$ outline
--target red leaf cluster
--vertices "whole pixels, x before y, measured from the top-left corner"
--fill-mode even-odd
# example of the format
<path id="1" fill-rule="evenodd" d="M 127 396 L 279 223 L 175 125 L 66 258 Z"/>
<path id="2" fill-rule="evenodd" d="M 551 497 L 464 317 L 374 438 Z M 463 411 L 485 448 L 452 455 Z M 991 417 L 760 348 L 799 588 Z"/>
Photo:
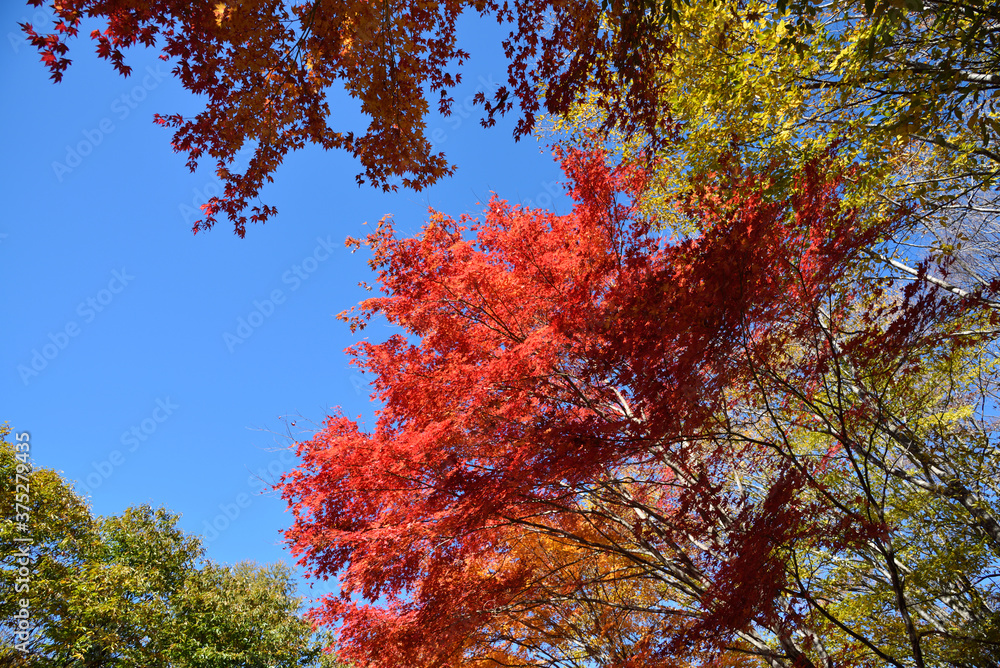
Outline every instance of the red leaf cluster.
<path id="1" fill-rule="evenodd" d="M 629 505 L 660 515 L 657 534 L 630 520 L 630 541 L 707 542 L 732 558 L 703 570 L 715 579 L 703 594 L 708 615 L 684 634 L 730 636 L 750 623 L 779 624 L 772 600 L 783 584 L 781 546 L 808 536 L 834 540 L 843 527 L 825 527 L 820 517 L 804 522 L 794 510 L 805 480 L 791 470 L 776 474 L 765 503 L 734 520 L 717 476 L 764 452 L 727 453 L 705 437 L 733 391 L 754 374 L 746 360 L 775 358 L 817 310 L 825 293 L 869 240 L 839 203 L 837 183 L 818 165 L 808 168 L 788 200 L 767 201 L 766 181 L 733 172 L 680 204 L 701 232 L 683 240 L 666 236 L 634 206 L 645 185 L 645 173 L 630 167 L 608 168 L 602 152 L 569 151 L 562 159 L 576 207 L 564 217 L 491 200 L 482 221 L 434 214 L 419 236 L 400 240 L 386 220 L 368 239 L 383 295 L 366 301 L 350 319 L 357 328 L 378 314 L 407 331 L 380 344 L 361 342 L 350 351 L 356 364 L 372 377 L 376 397 L 383 405 L 373 431 L 365 432 L 344 415 L 335 415 L 313 439 L 298 445 L 302 463 L 280 486 L 296 517 L 286 540 L 315 577 L 340 576 L 343 596 L 328 599 L 315 613 L 319 622 L 339 626 L 342 657 L 359 665 L 456 665 L 478 628 L 535 590 L 545 576 L 512 548 L 530 530 L 577 536 L 594 530 L 593 520 L 580 520 L 579 508 L 597 503 L 607 485 L 631 485 Z M 648 656 L 664 655 L 666 640 L 647 641 Z"/>
<path id="2" fill-rule="evenodd" d="M 392 191 L 399 185 L 419 190 L 454 171 L 442 153 L 434 153 L 426 133 L 427 116 L 432 104 L 447 117 L 469 53 L 459 46 L 456 23 L 462 12 L 474 12 L 511 27 L 502 44 L 509 62 L 507 82 L 495 91 L 477 93 L 475 103 L 483 106 L 485 127 L 519 106 L 515 138 L 530 134 L 541 106 L 540 90 L 544 89 L 547 112 L 563 113 L 588 90 L 597 91 L 610 115 L 607 125 L 660 137 L 673 126 L 660 103 L 654 74 L 670 41 L 661 30 L 637 30 L 638 15 L 619 4 L 582 3 L 565 0 L 475 0 L 412 1 L 322 0 L 291 5 L 267 0 L 218 1 L 214 0 L 52 0 L 56 31 L 43 35 L 32 25 L 22 27 L 57 81 L 69 65 L 67 40 L 75 35 L 83 16 L 103 21 L 105 28 L 91 32 L 98 55 L 127 77 L 124 50 L 134 45 L 157 46 L 184 88 L 206 100 L 203 110 L 192 118 L 173 114 L 156 115 L 156 122 L 174 130 L 173 148 L 188 155 L 188 165 L 193 171 L 203 157 L 211 157 L 225 186 L 223 195 L 209 200 L 194 231 L 210 228 L 221 214 L 227 216 L 241 237 L 248 222 L 264 222 L 276 211 L 268 206 L 249 206 L 286 156 L 310 143 L 347 151 L 361 162 L 364 171 L 356 179 Z M 328 103 L 328 91 L 342 85 L 370 121 L 364 134 L 331 128 L 337 120 Z M 249 164 L 241 171 L 234 167 L 244 149 L 253 149 Z"/>

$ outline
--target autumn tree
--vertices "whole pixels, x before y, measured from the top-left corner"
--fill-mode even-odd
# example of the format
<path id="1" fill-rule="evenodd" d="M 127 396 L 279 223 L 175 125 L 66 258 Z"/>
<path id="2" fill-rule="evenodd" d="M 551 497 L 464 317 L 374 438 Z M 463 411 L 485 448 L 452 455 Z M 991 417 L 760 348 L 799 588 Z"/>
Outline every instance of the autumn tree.
<path id="1" fill-rule="evenodd" d="M 581 116 L 604 137 L 616 132 L 648 153 L 680 156 L 673 169 L 688 172 L 717 158 L 729 143 L 795 154 L 823 148 L 834 138 L 856 140 L 856 157 L 868 160 L 873 174 L 857 176 L 872 183 L 905 162 L 917 164 L 907 192 L 938 209 L 991 210 L 989 191 L 997 170 L 995 96 L 1000 58 L 995 37 L 996 2 L 898 2 L 871 0 L 821 4 L 807 0 L 768 2 L 663 1 L 439 2 L 420 4 L 391 0 L 375 3 L 322 0 L 297 4 L 266 2 L 152 2 L 76 0 L 50 3 L 54 25 L 23 27 L 57 81 L 69 67 L 68 45 L 88 17 L 101 27 L 91 33 L 99 55 L 127 76 L 124 49 L 137 44 L 158 48 L 185 88 L 208 99 L 203 110 L 191 118 L 164 112 L 155 119 L 174 130 L 173 147 L 188 155 L 191 169 L 208 157 L 226 186 L 223 196 L 211 199 L 195 229 L 207 229 L 225 214 L 241 236 L 248 221 L 265 221 L 275 209 L 250 204 L 287 154 L 309 143 L 349 151 L 365 170 L 357 179 L 385 188 L 422 188 L 454 170 L 443 154 L 434 152 L 424 133 L 430 108 L 448 115 L 469 54 L 460 45 L 455 22 L 463 12 L 475 12 L 510 28 L 502 46 L 509 61 L 507 82 L 491 97 L 478 93 L 485 126 L 511 111 L 518 115 L 515 138 L 530 133 L 541 110 L 578 128 Z M 340 126 L 327 94 L 341 83 L 371 122 L 362 135 Z M 968 234 L 953 225 L 937 245 L 947 253 Z M 246 169 L 235 166 L 237 154 L 247 147 L 254 151 Z"/>
<path id="2" fill-rule="evenodd" d="M 641 212 L 649 174 L 634 167 L 608 168 L 601 152 L 568 152 L 563 161 L 577 205 L 569 216 L 524 210 L 494 198 L 481 221 L 435 214 L 417 238 L 398 239 L 387 221 L 368 240 L 382 292 L 349 318 L 356 328 L 377 315 L 406 330 L 382 343 L 361 342 L 351 351 L 382 405 L 370 432 L 339 413 L 298 450 L 303 462 L 281 484 L 296 518 L 286 538 L 314 577 L 339 577 L 342 593 L 322 600 L 313 618 L 336 629 L 341 656 L 359 666 L 617 666 L 756 665 L 760 666 L 995 666 L 1000 645 L 996 570 L 1000 549 L 993 408 L 996 323 L 991 292 L 954 293 L 928 280 L 902 281 L 869 258 L 908 223 L 903 210 L 876 226 L 860 224 L 866 213 L 842 204 L 845 178 L 834 158 L 806 165 L 779 199 L 763 175 L 748 174 L 735 162 L 674 204 L 691 234 L 662 234 L 657 219 Z"/>
<path id="3" fill-rule="evenodd" d="M 365 169 L 357 178 L 384 189 L 425 187 L 453 170 L 443 154 L 434 152 L 424 130 L 430 109 L 448 116 L 469 54 L 459 43 L 455 22 L 463 12 L 473 12 L 510 28 L 502 44 L 509 61 L 507 82 L 490 97 L 479 91 L 475 102 L 483 107 L 483 125 L 492 126 L 501 115 L 517 113 L 515 138 L 530 134 L 542 105 L 539 88 L 545 86 L 544 110 L 561 114 L 588 86 L 604 90 L 608 112 L 622 128 L 641 127 L 653 135 L 668 121 L 652 111 L 655 92 L 647 86 L 665 42 L 661 31 L 644 29 L 653 20 L 629 5 L 561 0 L 528 0 L 511 3 L 488 0 L 439 2 L 320 0 L 296 4 L 256 0 L 233 2 L 166 0 L 139 3 L 120 0 L 28 1 L 35 6 L 50 4 L 54 26 L 22 26 L 55 80 L 61 79 L 69 65 L 68 48 L 85 18 L 94 18 L 101 27 L 91 33 L 99 55 L 125 76 L 131 72 L 123 51 L 134 44 L 158 48 L 185 89 L 206 99 L 205 107 L 193 117 L 163 112 L 155 121 L 174 130 L 173 148 L 188 155 L 191 170 L 208 158 L 225 184 L 224 195 L 210 199 L 194 230 L 210 228 L 221 214 L 227 216 L 242 237 L 247 222 L 263 222 L 275 212 L 271 206 L 249 206 L 287 154 L 310 143 L 351 153 Z M 330 90 L 341 86 L 359 103 L 362 114 L 371 120 L 365 132 L 356 134 L 341 126 L 327 99 Z M 239 150 L 253 148 L 248 166 L 241 171 L 234 166 Z M 622 26 L 629 39 L 618 39 L 608 25 Z M 634 51 L 639 36 L 645 48 Z"/>
<path id="4" fill-rule="evenodd" d="M 86 503 L 55 470 L 31 467 L 26 454 L 4 439 L 10 432 L 5 425 L 0 433 L 0 497 L 4 510 L 0 525 L 2 595 L 0 599 L 0 662 L 8 666 L 84 666 L 91 667 L 138 666 L 204 667 L 213 666 L 337 666 L 333 657 L 324 653 L 309 624 L 297 615 L 299 606 L 290 570 L 282 565 L 261 566 L 248 563 L 226 566 L 203 560 L 201 541 L 177 528 L 177 515 L 145 506 L 130 508 L 118 517 L 93 516 Z M 30 625 L 27 632 L 18 625 L 22 601 L 27 599 Z M 29 517 L 22 527 L 14 523 L 16 498 Z M 26 494 L 16 488 L 18 471 L 29 481 Z M 18 575 L 21 567 L 27 568 L 28 576 Z"/>
<path id="5" fill-rule="evenodd" d="M 569 114 L 553 117 L 549 128 L 577 142 L 596 143 L 631 160 L 646 159 L 654 172 L 647 205 L 654 207 L 692 189 L 699 178 L 720 170 L 720 161 L 739 160 L 747 169 L 769 171 L 772 189 L 783 190 L 802 165 L 836 146 L 839 164 L 858 167 L 845 181 L 845 197 L 878 224 L 887 212 L 905 205 L 912 208 L 911 225 L 899 231 L 897 259 L 912 270 L 929 254 L 950 259 L 952 278 L 967 287 L 984 287 L 997 275 L 993 269 L 998 255 L 996 187 L 1000 158 L 995 148 L 1000 135 L 996 106 L 1000 53 L 996 40 L 997 3 L 903 2 L 718 2 L 674 3 L 674 17 L 667 28 L 672 45 L 655 77 L 660 114 L 675 121 L 679 132 L 669 143 L 645 133 L 595 133 L 609 122 L 599 90 L 588 91 L 588 101 L 573 106 Z M 680 223 L 668 205 L 658 211 L 663 225 Z"/>

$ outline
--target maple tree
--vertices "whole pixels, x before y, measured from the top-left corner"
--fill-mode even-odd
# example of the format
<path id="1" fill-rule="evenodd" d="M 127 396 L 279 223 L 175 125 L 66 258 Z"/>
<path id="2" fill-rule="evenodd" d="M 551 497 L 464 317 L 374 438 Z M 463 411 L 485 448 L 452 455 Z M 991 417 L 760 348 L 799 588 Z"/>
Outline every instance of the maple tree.
<path id="1" fill-rule="evenodd" d="M 483 125 L 490 126 L 517 106 L 516 138 L 531 132 L 541 105 L 539 86 L 545 85 L 545 110 L 561 114 L 586 87 L 606 89 L 606 107 L 618 127 L 641 127 L 654 136 L 668 121 L 652 111 L 655 93 L 646 85 L 666 44 L 662 31 L 645 29 L 652 19 L 628 4 L 546 0 L 521 0 L 511 3 L 494 0 L 403 1 L 317 0 L 295 4 L 263 0 L 219 1 L 161 0 L 140 3 L 126 0 L 51 0 L 54 26 L 22 26 L 57 82 L 69 66 L 68 48 L 86 16 L 99 20 L 102 27 L 91 33 L 99 55 L 125 76 L 130 73 L 123 50 L 135 45 L 158 48 L 186 89 L 207 99 L 204 109 L 191 118 L 169 113 L 155 116 L 157 122 L 174 130 L 173 147 L 186 154 L 192 171 L 204 159 L 212 160 L 225 187 L 222 196 L 210 198 L 194 230 L 210 228 L 221 214 L 227 216 L 242 237 L 247 222 L 263 222 L 276 212 L 272 206 L 250 204 L 287 154 L 310 143 L 351 152 L 365 169 L 358 179 L 389 190 L 401 185 L 419 190 L 454 170 L 442 153 L 435 153 L 424 131 L 430 107 L 447 116 L 454 102 L 451 93 L 461 82 L 461 69 L 470 56 L 457 42 L 456 21 L 463 12 L 474 12 L 511 28 L 502 45 L 508 60 L 508 81 L 489 98 L 480 90 L 474 102 L 484 108 Z M 327 98 L 330 90 L 340 85 L 360 103 L 360 112 L 371 120 L 363 134 L 338 128 Z M 235 165 L 239 150 L 249 147 L 254 151 L 247 167 L 241 171 Z M 612 72 L 629 78 L 629 84 L 612 83 Z M 640 35 L 646 48 L 635 50 Z M 36 7 L 46 0 L 28 0 Z"/>
<path id="2" fill-rule="evenodd" d="M 298 448 L 302 462 L 280 485 L 296 517 L 286 539 L 314 577 L 339 577 L 342 594 L 322 599 L 313 618 L 338 630 L 338 653 L 357 666 L 541 665 L 556 666 L 768 665 L 788 667 L 858 665 L 993 665 L 1000 654 L 1000 590 L 996 575 L 1000 546 L 996 444 L 990 412 L 995 389 L 996 304 L 992 292 L 957 290 L 937 274 L 905 282 L 870 258 L 908 224 L 905 210 L 866 226 L 864 213 L 841 203 L 846 188 L 834 156 L 806 165 L 780 197 L 764 175 L 747 174 L 735 159 L 673 204 L 688 232 L 663 233 L 642 204 L 650 173 L 633 166 L 607 167 L 602 151 L 568 151 L 563 159 L 576 207 L 565 217 L 491 201 L 482 221 L 434 214 L 419 237 L 399 240 L 386 220 L 367 240 L 383 292 L 346 317 L 356 329 L 377 315 L 406 330 L 382 343 L 359 342 L 351 351 L 382 405 L 370 432 L 340 413 Z"/>

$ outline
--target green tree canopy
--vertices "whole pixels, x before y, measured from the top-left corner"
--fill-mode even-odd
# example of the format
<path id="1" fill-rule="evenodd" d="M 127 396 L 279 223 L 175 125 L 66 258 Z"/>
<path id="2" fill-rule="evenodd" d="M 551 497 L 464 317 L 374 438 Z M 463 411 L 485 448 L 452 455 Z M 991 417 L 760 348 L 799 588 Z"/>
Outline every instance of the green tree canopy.
<path id="1" fill-rule="evenodd" d="M 0 536 L 4 556 L 0 566 L 0 664 L 18 666 L 222 668 L 332 666 L 337 663 L 313 634 L 311 625 L 298 616 L 299 603 L 289 569 L 281 564 L 262 566 L 247 562 L 228 567 L 204 559 L 200 538 L 186 534 L 177 526 L 178 516 L 162 508 L 132 507 L 119 516 L 93 516 L 86 503 L 57 472 L 42 467 L 31 472 L 27 498 L 18 496 L 18 471 L 23 485 L 30 470 L 26 455 L 5 439 L 10 430 L 4 426 L 0 436 L 0 496 L 3 508 Z M 31 628 L 28 636 L 17 636 L 17 616 L 23 598 L 29 602 Z M 16 557 L 25 545 L 30 556 L 27 589 L 16 586 L 20 565 Z M 15 503 L 27 508 L 28 522 L 15 521 Z"/>

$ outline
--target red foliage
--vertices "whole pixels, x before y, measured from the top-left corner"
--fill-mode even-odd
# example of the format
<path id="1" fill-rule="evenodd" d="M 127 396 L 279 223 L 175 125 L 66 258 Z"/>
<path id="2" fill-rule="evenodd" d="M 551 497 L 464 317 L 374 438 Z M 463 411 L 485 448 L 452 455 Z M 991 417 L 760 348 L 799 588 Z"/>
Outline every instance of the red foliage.
<path id="1" fill-rule="evenodd" d="M 399 185 L 419 190 L 454 171 L 442 153 L 434 153 L 424 131 L 431 103 L 448 116 L 454 101 L 450 93 L 461 81 L 461 68 L 470 55 L 457 44 L 456 21 L 464 11 L 492 17 L 512 29 L 502 44 L 509 62 L 507 82 L 490 97 L 479 91 L 474 102 L 483 107 L 485 127 L 519 106 L 515 138 L 531 133 L 540 105 L 539 89 L 544 86 L 547 112 L 562 113 L 589 88 L 601 92 L 613 125 L 659 137 L 670 124 L 655 87 L 658 59 L 670 45 L 661 30 L 642 30 L 643 14 L 630 14 L 627 5 L 563 0 L 455 0 L 413 1 L 319 0 L 290 5 L 266 0 L 219 1 L 215 0 L 52 0 L 55 31 L 44 35 L 37 26 L 22 26 L 57 82 L 69 65 L 67 40 L 77 35 L 82 17 L 95 17 L 107 26 L 91 33 L 99 55 L 127 77 L 124 49 L 133 45 L 158 46 L 184 88 L 205 98 L 205 109 L 190 119 L 176 114 L 156 115 L 156 122 L 174 129 L 173 148 L 186 154 L 192 171 L 204 155 L 213 159 L 226 189 L 204 206 L 205 218 L 195 223 L 195 231 L 210 228 L 224 213 L 243 237 L 247 222 L 263 222 L 276 212 L 271 206 L 249 206 L 288 153 L 313 142 L 327 149 L 345 149 L 360 161 L 365 171 L 356 178 L 392 191 Z M 341 84 L 360 103 L 360 112 L 372 120 L 363 136 L 331 128 L 327 90 Z M 248 145 L 254 153 L 245 171 L 233 170 L 238 153 Z M 29 0 L 29 4 L 41 6 L 46 0 Z"/>
<path id="2" fill-rule="evenodd" d="M 675 495 L 655 503 L 673 542 L 688 543 L 691 535 L 718 544 L 720 522 L 728 523 L 728 538 L 716 546 L 731 557 L 704 570 L 715 578 L 705 597 L 706 617 L 681 632 L 691 638 L 727 637 L 750 622 L 780 624 L 773 600 L 783 585 L 782 546 L 824 532 L 821 519 L 801 519 L 822 509 L 796 504 L 804 480 L 792 470 L 778 471 L 765 503 L 734 521 L 724 518 L 726 502 L 714 478 L 739 456 L 694 438 L 729 400 L 722 390 L 735 387 L 752 374 L 745 360 L 772 357 L 816 308 L 867 239 L 838 204 L 837 185 L 817 167 L 808 169 L 789 200 L 766 202 L 762 179 L 730 173 L 682 205 L 702 232 L 684 240 L 666 238 L 632 206 L 645 184 L 645 174 L 629 167 L 607 168 L 602 153 L 573 151 L 562 159 L 576 204 L 571 215 L 559 216 L 491 201 L 483 221 L 434 215 L 419 237 L 399 240 L 386 220 L 368 239 L 383 296 L 365 301 L 349 321 L 358 328 L 378 314 L 407 331 L 380 344 L 361 342 L 351 349 L 355 364 L 372 376 L 376 397 L 384 404 L 373 432 L 361 432 L 354 421 L 336 414 L 313 439 L 298 445 L 302 463 L 280 486 L 296 517 L 286 536 L 295 553 L 316 577 L 340 576 L 343 591 L 314 613 L 320 623 L 338 625 L 342 657 L 359 665 L 445 666 L 457 663 L 472 630 L 530 590 L 540 577 L 531 563 L 511 557 L 510 539 L 537 518 L 573 526 L 573 514 L 559 516 L 572 494 L 617 469 L 642 461 L 677 480 Z M 669 638 L 651 641 L 650 656 L 667 651 Z M 357 604 L 355 596 L 385 605 Z"/>

